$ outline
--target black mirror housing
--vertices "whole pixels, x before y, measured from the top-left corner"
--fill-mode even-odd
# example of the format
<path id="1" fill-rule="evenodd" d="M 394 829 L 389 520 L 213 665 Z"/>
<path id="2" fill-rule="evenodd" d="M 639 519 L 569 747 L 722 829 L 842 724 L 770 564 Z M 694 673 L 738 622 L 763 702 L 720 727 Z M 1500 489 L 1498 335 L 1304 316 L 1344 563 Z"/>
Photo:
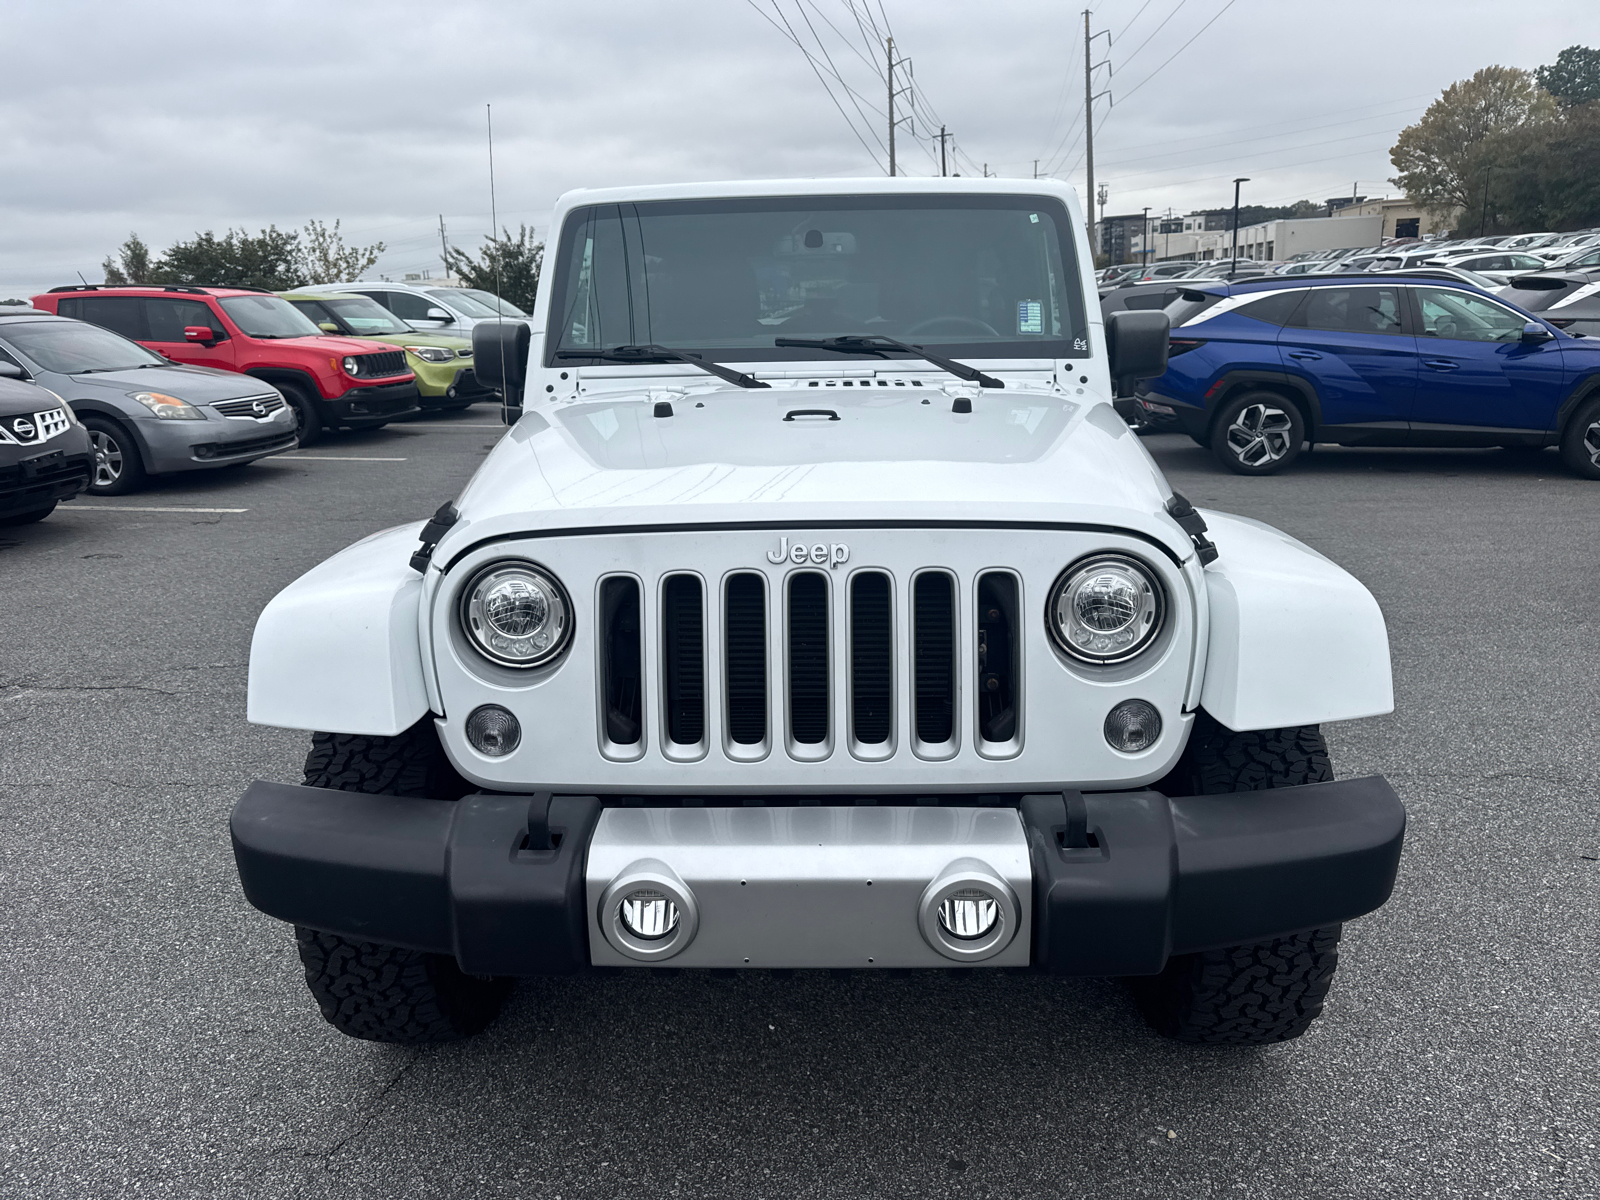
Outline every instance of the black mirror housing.
<path id="1" fill-rule="evenodd" d="M 499 392 L 502 398 L 503 414 L 507 424 L 514 424 L 521 414 L 523 389 L 526 381 L 532 331 L 525 321 L 481 321 L 472 330 L 474 375 L 483 385 Z"/>
<path id="2" fill-rule="evenodd" d="M 1131 395 L 1135 382 L 1163 375 L 1167 369 L 1170 329 L 1170 322 L 1165 312 L 1148 310 L 1128 310 L 1111 313 L 1106 319 L 1105 332 L 1110 373 L 1117 397 Z"/>
<path id="3" fill-rule="evenodd" d="M 1521 336 L 1521 341 L 1528 344 L 1536 344 L 1552 340 L 1554 335 L 1542 324 L 1530 321 L 1524 325 Z"/>

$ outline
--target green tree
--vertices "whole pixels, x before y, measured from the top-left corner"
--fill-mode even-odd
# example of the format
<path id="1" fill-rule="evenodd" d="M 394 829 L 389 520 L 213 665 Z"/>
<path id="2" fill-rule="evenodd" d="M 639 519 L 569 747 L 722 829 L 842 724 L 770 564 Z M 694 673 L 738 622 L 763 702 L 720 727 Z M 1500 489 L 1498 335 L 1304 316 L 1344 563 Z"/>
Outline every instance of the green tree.
<path id="1" fill-rule="evenodd" d="M 1391 181 L 1403 188 L 1409 198 L 1444 222 L 1460 220 L 1467 229 L 1498 216 L 1487 211 L 1486 201 L 1509 192 L 1504 186 L 1496 188 L 1493 173 L 1506 170 L 1525 154 L 1529 142 L 1538 138 L 1541 127 L 1556 121 L 1558 110 L 1554 99 L 1540 87 L 1531 73 L 1515 68 L 1489 66 L 1447 88 L 1416 123 L 1403 130 L 1391 151 L 1391 160 L 1400 173 Z"/>
<path id="2" fill-rule="evenodd" d="M 1560 52 L 1554 63 L 1537 68 L 1535 74 L 1538 84 L 1558 100 L 1563 107 L 1570 107 L 1600 100 L 1600 50 L 1574 45 Z"/>
<path id="3" fill-rule="evenodd" d="M 23 299 L 9 298 L 0 300 L 0 306 L 21 306 L 26 307 L 30 306 L 30 301 Z"/>
<path id="4" fill-rule="evenodd" d="M 283 291 L 297 286 L 303 281 L 302 258 L 298 233 L 278 231 L 275 226 L 270 226 L 253 238 L 243 230 L 230 230 L 220 239 L 208 231 L 187 242 L 179 242 L 170 247 L 156 263 L 150 282 L 196 286 L 237 285 Z"/>
<path id="5" fill-rule="evenodd" d="M 528 227 L 522 224 L 515 238 L 504 228 L 500 237 L 488 237 L 475 258 L 464 251 L 452 247 L 448 250 L 446 265 L 466 286 L 477 288 L 499 295 L 525 312 L 531 312 L 534 306 L 542 267 L 544 244 L 534 240 Z"/>
<path id="6" fill-rule="evenodd" d="M 365 247 L 345 247 L 340 231 L 340 223 L 337 218 L 331 231 L 320 220 L 310 219 L 303 232 L 303 245 L 301 249 L 300 273 L 307 284 L 354 281 L 374 265 L 387 246 L 381 241 Z"/>
<path id="7" fill-rule="evenodd" d="M 106 283 L 121 286 L 132 284 L 145 284 L 152 281 L 152 268 L 149 248 L 134 231 L 118 251 L 115 259 L 108 256 L 102 265 Z"/>

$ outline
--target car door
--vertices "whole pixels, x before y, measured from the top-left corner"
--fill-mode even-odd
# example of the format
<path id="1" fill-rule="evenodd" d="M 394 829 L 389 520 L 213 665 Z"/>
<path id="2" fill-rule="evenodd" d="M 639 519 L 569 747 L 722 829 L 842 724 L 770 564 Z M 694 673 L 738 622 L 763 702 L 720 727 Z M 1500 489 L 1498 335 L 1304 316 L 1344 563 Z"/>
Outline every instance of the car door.
<path id="1" fill-rule="evenodd" d="M 464 331 L 453 316 L 446 322 L 427 315 L 431 312 L 448 314 L 448 310 L 440 303 L 426 296 L 408 292 L 395 291 L 388 294 L 387 306 L 398 318 L 417 325 L 421 329 L 432 332 L 449 333 L 463 333 L 470 337 L 470 331 Z"/>
<path id="2" fill-rule="evenodd" d="M 230 337 L 219 319 L 205 302 L 180 296 L 164 294 L 142 298 L 147 334 L 143 343 L 176 362 L 227 369 L 234 368 L 235 356 Z M 214 340 L 210 343 L 188 340 L 184 331 L 192 326 L 211 329 Z"/>
<path id="3" fill-rule="evenodd" d="M 1415 324 L 1420 368 L 1412 415 L 1413 445 L 1500 445 L 1505 432 L 1553 429 L 1563 378 L 1562 350 L 1558 340 L 1523 341 L 1523 330 L 1531 318 L 1486 296 L 1463 289 L 1415 286 L 1409 289 Z"/>
<path id="4" fill-rule="evenodd" d="M 1347 444 L 1396 445 L 1405 443 L 1418 370 L 1415 338 L 1411 335 L 1401 287 L 1384 285 L 1314 286 L 1278 339 L 1279 353 L 1285 369 L 1308 380 L 1314 386 L 1321 408 L 1317 439 Z"/>

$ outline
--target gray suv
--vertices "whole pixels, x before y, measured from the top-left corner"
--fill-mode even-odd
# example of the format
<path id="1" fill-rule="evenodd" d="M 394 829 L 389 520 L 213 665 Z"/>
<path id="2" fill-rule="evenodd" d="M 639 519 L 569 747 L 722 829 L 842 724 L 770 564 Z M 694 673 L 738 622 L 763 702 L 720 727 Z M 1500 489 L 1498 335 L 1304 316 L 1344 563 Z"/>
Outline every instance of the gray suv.
<path id="1" fill-rule="evenodd" d="M 138 489 L 149 475 L 235 465 L 294 448 L 297 442 L 294 414 L 273 386 L 240 373 L 177 364 L 103 327 L 34 310 L 0 316 L 0 361 L 19 369 L 22 377 L 63 397 L 86 428 L 94 451 L 94 473 L 88 491 L 107 496 Z"/>

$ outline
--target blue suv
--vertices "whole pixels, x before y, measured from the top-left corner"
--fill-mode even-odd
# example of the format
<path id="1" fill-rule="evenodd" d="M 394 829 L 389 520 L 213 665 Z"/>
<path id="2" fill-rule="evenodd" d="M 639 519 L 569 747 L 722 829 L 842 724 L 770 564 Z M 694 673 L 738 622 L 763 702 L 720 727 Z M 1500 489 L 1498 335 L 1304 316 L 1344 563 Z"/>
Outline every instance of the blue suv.
<path id="1" fill-rule="evenodd" d="M 1385 274 L 1261 279 L 1186 287 L 1166 309 L 1171 323 L 1169 370 L 1138 388 L 1135 406 L 1158 425 L 1176 423 L 1232 471 L 1265 475 L 1291 464 L 1304 446 L 1317 442 L 1364 446 L 1559 448 L 1565 465 L 1581 476 L 1600 480 L 1600 339 L 1575 338 L 1545 320 L 1469 285 L 1444 280 Z"/>

